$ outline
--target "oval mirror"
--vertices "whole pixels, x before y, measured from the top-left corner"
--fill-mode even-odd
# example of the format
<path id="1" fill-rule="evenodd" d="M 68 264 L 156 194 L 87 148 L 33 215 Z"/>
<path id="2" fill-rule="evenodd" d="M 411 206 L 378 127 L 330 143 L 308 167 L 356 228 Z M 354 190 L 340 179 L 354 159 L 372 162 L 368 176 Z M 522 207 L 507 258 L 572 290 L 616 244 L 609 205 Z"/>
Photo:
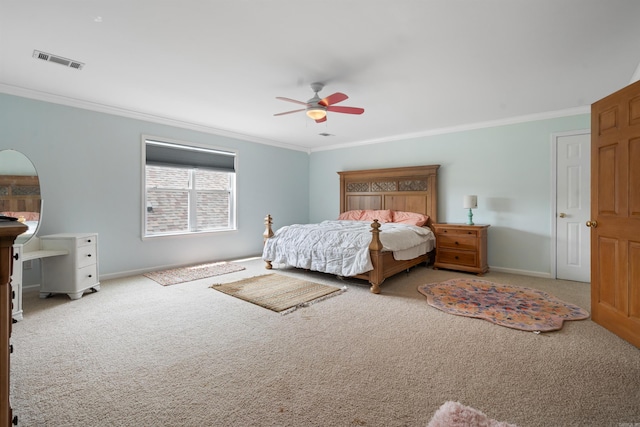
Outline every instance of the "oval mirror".
<path id="1" fill-rule="evenodd" d="M 25 244 L 37 233 L 41 220 L 41 214 L 42 206 L 39 181 L 36 170 L 31 161 L 21 152 L 9 149 L 0 151 L 0 214 L 7 216 L 15 217 L 29 227 L 27 231 L 17 237 L 15 244 Z"/>

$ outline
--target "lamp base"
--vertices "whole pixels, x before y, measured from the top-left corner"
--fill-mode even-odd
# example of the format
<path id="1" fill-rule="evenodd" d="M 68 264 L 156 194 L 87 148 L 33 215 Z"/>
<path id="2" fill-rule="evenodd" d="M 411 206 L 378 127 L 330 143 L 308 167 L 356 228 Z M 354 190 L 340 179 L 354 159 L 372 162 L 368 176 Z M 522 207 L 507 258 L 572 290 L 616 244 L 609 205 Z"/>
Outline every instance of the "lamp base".
<path id="1" fill-rule="evenodd" d="M 467 223 L 465 224 L 470 225 L 474 225 L 473 220 L 473 215 L 471 207 L 469 210 Z"/>

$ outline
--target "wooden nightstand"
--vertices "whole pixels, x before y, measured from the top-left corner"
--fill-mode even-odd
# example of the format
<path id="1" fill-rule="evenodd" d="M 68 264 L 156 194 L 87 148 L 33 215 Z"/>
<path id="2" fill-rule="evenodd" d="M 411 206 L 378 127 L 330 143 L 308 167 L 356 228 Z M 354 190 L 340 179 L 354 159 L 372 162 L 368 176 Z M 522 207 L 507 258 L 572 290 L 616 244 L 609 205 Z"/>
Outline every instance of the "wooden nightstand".
<path id="1" fill-rule="evenodd" d="M 436 257 L 433 269 L 443 268 L 471 272 L 481 276 L 489 270 L 487 259 L 487 230 L 490 225 L 477 225 L 455 224 L 440 223 L 433 225 L 436 237 Z"/>

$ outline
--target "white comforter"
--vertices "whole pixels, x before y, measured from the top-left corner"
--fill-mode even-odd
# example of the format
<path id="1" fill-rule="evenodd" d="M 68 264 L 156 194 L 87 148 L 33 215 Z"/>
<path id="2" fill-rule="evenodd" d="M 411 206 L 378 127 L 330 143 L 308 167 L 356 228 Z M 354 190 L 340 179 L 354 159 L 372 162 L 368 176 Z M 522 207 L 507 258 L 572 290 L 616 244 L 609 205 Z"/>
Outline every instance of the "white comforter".
<path id="1" fill-rule="evenodd" d="M 296 224 L 280 228 L 266 241 L 263 252 L 263 260 L 342 276 L 352 276 L 373 270 L 368 247 L 371 241 L 371 223 L 367 221 L 356 221 L 337 220 L 322 222 L 318 224 Z M 393 251 L 395 260 L 410 259 L 431 251 L 434 246 L 435 238 L 430 229 L 406 224 L 385 223 L 380 226 L 380 239 L 386 251 Z"/>

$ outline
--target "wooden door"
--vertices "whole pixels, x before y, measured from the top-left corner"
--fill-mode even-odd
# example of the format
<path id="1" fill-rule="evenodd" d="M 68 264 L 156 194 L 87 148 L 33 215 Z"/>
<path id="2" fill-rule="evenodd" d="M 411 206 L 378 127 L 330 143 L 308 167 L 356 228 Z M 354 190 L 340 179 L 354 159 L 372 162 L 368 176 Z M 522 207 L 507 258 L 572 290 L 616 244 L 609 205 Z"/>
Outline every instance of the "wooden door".
<path id="1" fill-rule="evenodd" d="M 592 320 L 640 348 L 640 80 L 593 104 L 591 114 L 592 140 L 592 203 L 590 224 L 592 231 L 591 241 L 592 247 L 591 300 Z"/>

